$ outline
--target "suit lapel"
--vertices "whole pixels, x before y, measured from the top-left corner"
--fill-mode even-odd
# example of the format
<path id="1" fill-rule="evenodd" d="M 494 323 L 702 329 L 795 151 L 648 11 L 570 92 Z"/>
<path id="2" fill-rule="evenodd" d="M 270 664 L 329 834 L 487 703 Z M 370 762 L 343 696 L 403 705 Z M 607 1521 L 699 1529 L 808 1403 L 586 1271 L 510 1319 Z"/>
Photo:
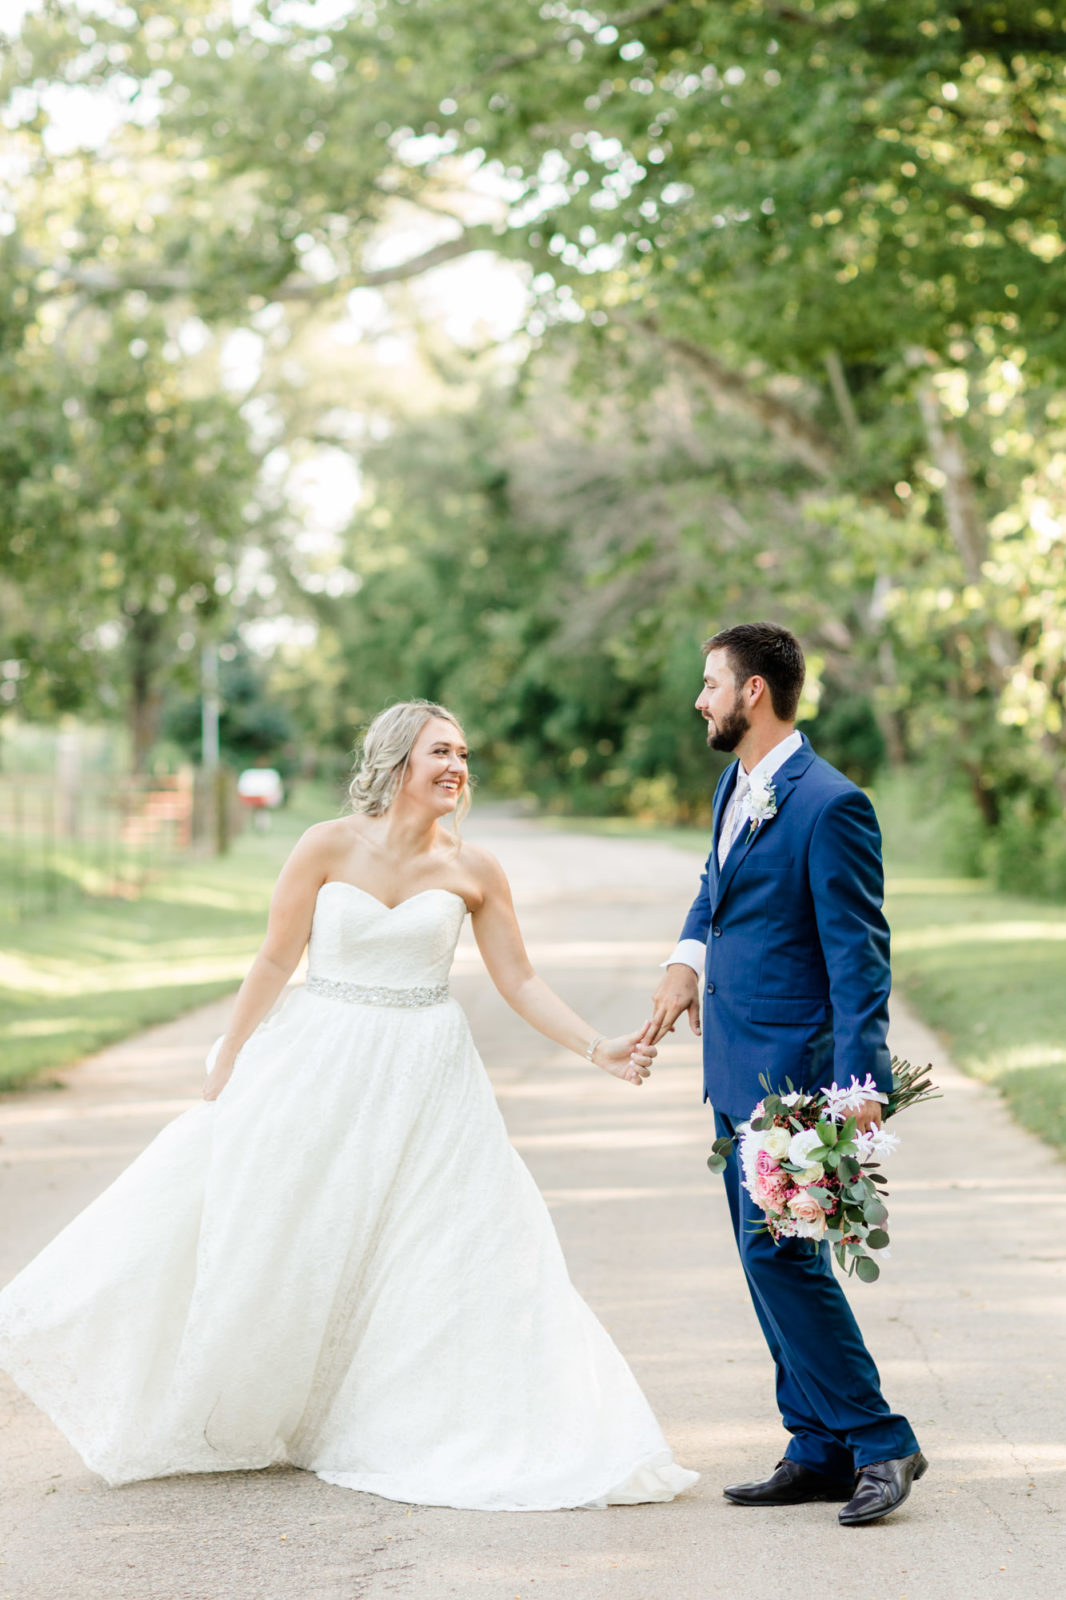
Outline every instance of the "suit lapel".
<path id="1" fill-rule="evenodd" d="M 814 752 L 804 735 L 803 745 L 785 762 L 772 779 L 777 809 L 775 816 L 765 821 L 752 834 L 751 830 L 736 840 L 716 878 L 711 896 L 712 915 L 716 914 L 740 866 L 768 828 L 777 825 L 780 812 L 787 801 L 797 780 L 801 778 L 814 759 Z M 718 831 L 716 827 L 714 857 L 717 863 L 717 841 Z M 735 778 L 729 789 L 731 795 L 735 784 Z"/>

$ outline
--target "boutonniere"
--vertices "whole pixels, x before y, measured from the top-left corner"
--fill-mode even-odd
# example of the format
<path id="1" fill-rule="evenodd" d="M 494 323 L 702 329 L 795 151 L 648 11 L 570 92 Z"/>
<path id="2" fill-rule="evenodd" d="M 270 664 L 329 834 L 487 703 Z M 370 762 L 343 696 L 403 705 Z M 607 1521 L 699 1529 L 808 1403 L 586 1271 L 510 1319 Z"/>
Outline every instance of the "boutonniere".
<path id="1" fill-rule="evenodd" d="M 777 813 L 776 792 L 771 780 L 760 780 L 751 785 L 747 799 L 747 816 L 750 825 L 747 840 L 749 842 L 763 822 L 772 819 Z"/>

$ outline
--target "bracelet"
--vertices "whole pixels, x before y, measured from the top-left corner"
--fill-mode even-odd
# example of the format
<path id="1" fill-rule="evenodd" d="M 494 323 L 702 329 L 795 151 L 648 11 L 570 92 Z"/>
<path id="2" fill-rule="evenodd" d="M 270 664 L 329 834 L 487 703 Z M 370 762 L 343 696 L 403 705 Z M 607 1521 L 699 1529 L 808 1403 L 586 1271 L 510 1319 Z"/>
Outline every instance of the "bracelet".
<path id="1" fill-rule="evenodd" d="M 607 1036 L 599 1035 L 594 1038 L 585 1051 L 586 1058 L 589 1062 L 594 1064 L 593 1059 L 595 1050 L 601 1043 L 605 1042 Z"/>

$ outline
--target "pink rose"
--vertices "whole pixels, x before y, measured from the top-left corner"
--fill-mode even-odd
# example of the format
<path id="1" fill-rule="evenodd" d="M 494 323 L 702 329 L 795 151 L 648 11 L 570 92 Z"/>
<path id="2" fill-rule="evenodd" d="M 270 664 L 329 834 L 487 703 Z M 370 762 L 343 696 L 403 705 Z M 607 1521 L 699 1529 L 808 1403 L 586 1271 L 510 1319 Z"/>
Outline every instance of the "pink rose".
<path id="1" fill-rule="evenodd" d="M 779 1163 L 764 1150 L 760 1150 L 757 1154 L 756 1161 L 756 1171 L 761 1177 L 769 1178 L 780 1172 Z"/>
<path id="2" fill-rule="evenodd" d="M 780 1215 L 785 1211 L 788 1195 L 793 1192 L 787 1176 L 778 1170 L 775 1175 L 760 1173 L 756 1174 L 753 1187 L 756 1203 L 765 1211 Z"/>
<path id="3" fill-rule="evenodd" d="M 824 1231 L 825 1223 L 825 1213 L 816 1199 L 804 1191 L 798 1191 L 788 1203 L 788 1212 L 798 1221 L 809 1224 L 821 1224 L 821 1230 Z"/>

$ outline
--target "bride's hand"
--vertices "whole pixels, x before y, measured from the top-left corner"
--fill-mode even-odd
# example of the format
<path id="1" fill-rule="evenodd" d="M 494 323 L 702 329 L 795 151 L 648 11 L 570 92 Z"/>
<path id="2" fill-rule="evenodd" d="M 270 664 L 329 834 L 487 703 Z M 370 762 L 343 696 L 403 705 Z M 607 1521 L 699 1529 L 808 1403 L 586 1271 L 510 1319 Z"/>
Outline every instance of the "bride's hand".
<path id="1" fill-rule="evenodd" d="M 212 1101 L 217 1099 L 231 1077 L 235 1063 L 231 1061 L 224 1064 L 220 1062 L 216 1064 L 206 1078 L 202 1093 L 205 1100 Z"/>
<path id="2" fill-rule="evenodd" d="M 592 1058 L 595 1065 L 619 1078 L 639 1086 L 649 1076 L 651 1063 L 657 1053 L 655 1047 L 645 1042 L 646 1027 L 632 1034 L 603 1040 L 595 1048 Z"/>

